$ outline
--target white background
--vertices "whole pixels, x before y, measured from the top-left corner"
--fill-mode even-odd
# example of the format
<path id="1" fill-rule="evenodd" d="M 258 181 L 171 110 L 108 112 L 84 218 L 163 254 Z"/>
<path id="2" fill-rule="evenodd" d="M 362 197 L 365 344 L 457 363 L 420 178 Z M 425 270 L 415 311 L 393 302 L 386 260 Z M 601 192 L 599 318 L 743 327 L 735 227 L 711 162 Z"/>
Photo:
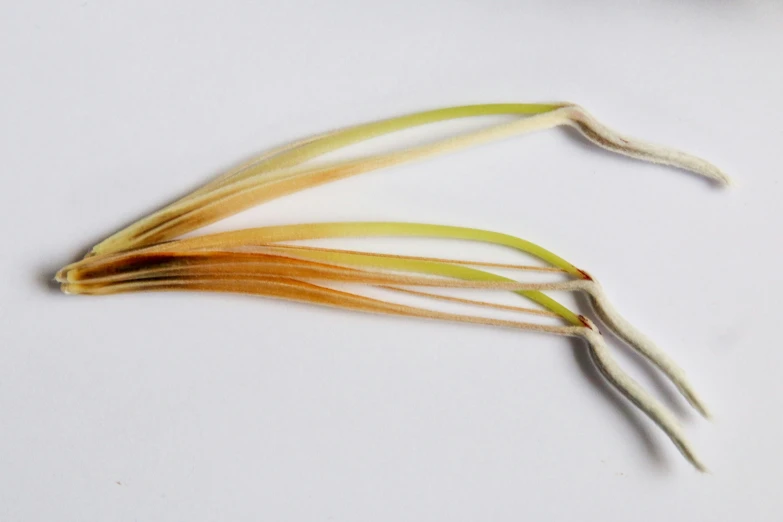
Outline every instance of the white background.
<path id="1" fill-rule="evenodd" d="M 773 1 L 486 1 L 298 2 L 93 1 L 3 2 L 0 12 L 0 268 L 0 521 L 294 520 L 377 521 L 645 520 L 768 521 L 783 519 L 783 442 L 780 319 L 781 196 L 783 4 Z M 465 103 L 548 100 L 577 101 L 614 128 L 703 155 L 735 177 L 739 186 L 722 191 L 691 175 L 606 154 L 563 130 L 543 132 L 409 166 L 376 172 L 273 202 L 239 220 L 246 225 L 326 220 L 408 220 L 490 228 L 535 240 L 596 274 L 621 310 L 675 356 L 715 411 L 715 422 L 700 420 L 648 366 L 616 347 L 621 364 L 676 412 L 713 474 L 694 472 L 655 426 L 602 384 L 577 342 L 513 331 L 384 317 L 230 295 L 142 294 L 98 298 L 63 296 L 49 282 L 55 270 L 110 233 L 255 152 L 314 132 L 416 110 Z"/>

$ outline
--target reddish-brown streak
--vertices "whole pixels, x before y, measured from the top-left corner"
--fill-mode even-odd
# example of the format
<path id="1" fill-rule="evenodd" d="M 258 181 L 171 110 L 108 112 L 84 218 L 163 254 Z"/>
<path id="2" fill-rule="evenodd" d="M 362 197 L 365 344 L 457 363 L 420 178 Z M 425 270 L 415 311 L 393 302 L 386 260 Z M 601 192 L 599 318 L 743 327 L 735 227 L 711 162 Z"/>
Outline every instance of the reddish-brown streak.
<path id="1" fill-rule="evenodd" d="M 584 279 L 589 281 L 593 281 L 593 278 L 585 271 L 577 268 L 577 271 L 582 275 Z"/>
<path id="2" fill-rule="evenodd" d="M 578 315 L 578 318 L 582 324 L 586 327 L 599 333 L 600 335 L 600 332 L 595 326 L 590 324 L 590 322 L 582 315 Z"/>

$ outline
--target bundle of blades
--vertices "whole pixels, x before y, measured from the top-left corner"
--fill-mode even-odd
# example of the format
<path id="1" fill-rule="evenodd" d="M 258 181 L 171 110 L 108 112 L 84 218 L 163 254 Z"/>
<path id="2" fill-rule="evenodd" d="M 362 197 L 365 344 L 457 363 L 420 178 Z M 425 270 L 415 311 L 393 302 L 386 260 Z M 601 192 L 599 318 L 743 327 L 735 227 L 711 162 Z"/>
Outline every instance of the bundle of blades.
<path id="1" fill-rule="evenodd" d="M 247 229 L 178 239 L 182 235 L 266 201 L 335 180 L 532 131 L 564 125 L 574 127 L 592 143 L 619 154 L 687 170 L 724 185 L 729 183 L 728 177 L 710 163 L 686 153 L 623 136 L 601 124 L 581 107 L 570 103 L 543 104 L 496 104 L 460 106 L 411 114 L 321 134 L 274 149 L 222 175 L 188 195 L 116 233 L 92 248 L 85 258 L 61 269 L 55 276 L 65 293 L 97 295 L 144 291 L 203 291 L 240 293 L 305 302 L 367 312 L 492 325 L 578 337 L 584 340 L 599 374 L 662 429 L 688 461 L 698 470 L 706 469 L 686 439 L 676 417 L 618 366 L 594 323 L 548 296 L 547 291 L 584 292 L 599 320 L 614 334 L 661 371 L 699 413 L 709 418 L 709 411 L 687 380 L 684 372 L 660 349 L 617 312 L 594 277 L 531 241 L 496 232 L 462 227 L 399 222 L 312 223 Z M 291 243 L 326 238 L 368 238 L 372 237 L 414 237 L 495 244 L 537 258 L 545 266 L 536 266 L 327 248 Z M 365 140 L 430 123 L 491 115 L 509 115 L 514 120 L 404 150 L 340 161 L 318 162 L 317 157 Z M 523 321 L 441 311 L 431 306 L 416 306 L 343 288 L 347 285 L 411 294 L 432 303 L 443 300 L 530 315 L 531 319 Z M 439 289 L 510 291 L 536 304 L 534 309 L 438 293 Z M 499 275 L 495 269 L 558 273 L 563 279 L 551 282 L 531 282 Z"/>

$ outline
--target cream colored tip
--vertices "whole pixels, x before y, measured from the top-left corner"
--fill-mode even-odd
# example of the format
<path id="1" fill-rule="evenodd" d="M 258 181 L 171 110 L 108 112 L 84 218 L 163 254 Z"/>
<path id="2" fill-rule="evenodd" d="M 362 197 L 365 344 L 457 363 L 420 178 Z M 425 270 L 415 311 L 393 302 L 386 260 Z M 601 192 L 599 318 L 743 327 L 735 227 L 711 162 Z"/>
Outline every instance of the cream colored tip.
<path id="1" fill-rule="evenodd" d="M 619 392 L 643 412 L 664 431 L 680 452 L 698 471 L 707 472 L 707 468 L 697 455 L 685 436 L 683 431 L 673 414 L 654 398 L 650 395 L 634 380 L 620 368 L 611 356 L 603 338 L 595 327 L 587 319 L 588 327 L 583 329 L 581 336 L 588 342 L 591 358 L 596 366 L 609 383 Z"/>
<path id="2" fill-rule="evenodd" d="M 594 280 L 585 284 L 584 288 L 590 298 L 590 302 L 596 314 L 607 327 L 629 346 L 651 362 L 664 373 L 677 388 L 685 399 L 704 417 L 709 419 L 711 415 L 709 409 L 690 383 L 685 373 L 668 355 L 624 318 L 612 305 L 599 283 Z"/>
<path id="3" fill-rule="evenodd" d="M 713 164 L 703 159 L 676 149 L 647 142 L 621 134 L 611 129 L 597 120 L 581 106 L 572 105 L 568 107 L 568 123 L 577 129 L 589 140 L 600 147 L 628 156 L 649 162 L 671 166 L 692 172 L 712 180 L 721 185 L 729 186 L 732 182 L 730 177 Z"/>

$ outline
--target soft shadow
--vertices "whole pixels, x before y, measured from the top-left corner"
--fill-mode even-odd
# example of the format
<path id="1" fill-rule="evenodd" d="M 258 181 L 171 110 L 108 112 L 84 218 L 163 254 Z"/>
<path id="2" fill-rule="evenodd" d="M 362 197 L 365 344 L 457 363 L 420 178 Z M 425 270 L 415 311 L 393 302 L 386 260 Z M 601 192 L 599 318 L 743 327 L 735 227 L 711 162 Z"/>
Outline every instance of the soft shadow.
<path id="1" fill-rule="evenodd" d="M 36 272 L 36 280 L 38 287 L 47 292 L 60 294 L 60 284 L 55 281 L 54 277 L 60 266 L 47 265 L 38 268 Z"/>
<path id="2" fill-rule="evenodd" d="M 663 401 L 675 414 L 689 419 L 693 418 L 693 412 L 687 402 L 682 398 L 674 385 L 655 367 L 649 361 L 626 344 L 623 340 L 619 338 L 601 321 L 597 314 L 591 313 L 593 319 L 600 328 L 601 333 L 611 347 L 618 347 L 631 360 L 635 367 L 649 379 L 656 392 L 661 396 Z M 584 293 L 574 293 L 579 310 L 588 310 L 592 312 L 592 308 L 587 297 Z"/>
<path id="3" fill-rule="evenodd" d="M 656 466 L 663 468 L 668 466 L 663 454 L 650 429 L 652 425 L 646 421 L 636 408 L 619 394 L 611 386 L 601 375 L 590 359 L 587 346 L 584 340 L 577 338 L 569 338 L 573 354 L 579 368 L 586 379 L 626 420 L 637 433 L 651 459 Z"/>

